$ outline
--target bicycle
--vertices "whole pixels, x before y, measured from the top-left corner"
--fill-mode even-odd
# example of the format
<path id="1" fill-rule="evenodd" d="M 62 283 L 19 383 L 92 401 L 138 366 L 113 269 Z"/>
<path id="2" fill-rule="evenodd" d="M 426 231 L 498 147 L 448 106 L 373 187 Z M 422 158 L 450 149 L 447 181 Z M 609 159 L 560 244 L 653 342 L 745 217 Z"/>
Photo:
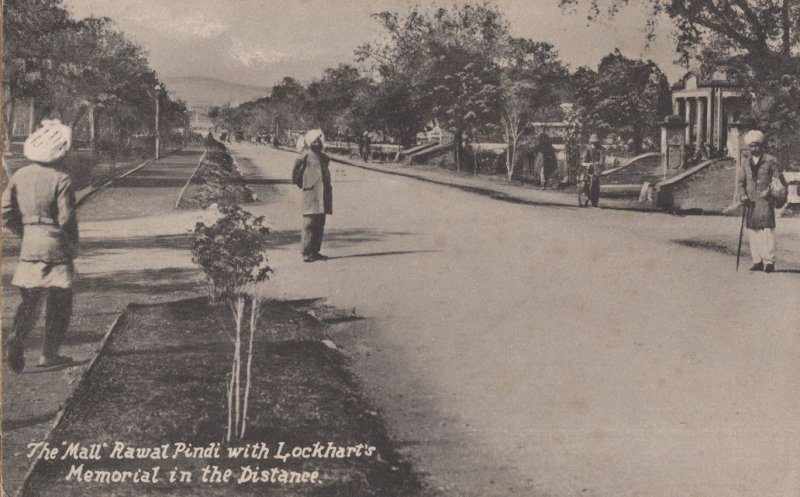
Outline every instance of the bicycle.
<path id="1" fill-rule="evenodd" d="M 578 191 L 578 205 L 581 207 L 587 207 L 591 201 L 592 207 L 597 207 L 599 200 L 599 179 L 594 174 L 594 166 L 590 165 L 588 166 L 582 166 L 583 171 L 582 172 L 578 182 L 579 186 Z"/>

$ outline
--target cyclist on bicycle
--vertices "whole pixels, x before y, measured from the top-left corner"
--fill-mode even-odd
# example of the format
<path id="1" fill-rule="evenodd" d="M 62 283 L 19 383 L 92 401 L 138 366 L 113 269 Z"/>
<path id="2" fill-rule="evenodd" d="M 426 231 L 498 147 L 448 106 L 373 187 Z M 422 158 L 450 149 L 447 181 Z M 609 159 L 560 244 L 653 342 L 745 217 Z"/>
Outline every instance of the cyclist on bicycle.
<path id="1" fill-rule="evenodd" d="M 585 168 L 584 175 L 590 175 L 591 181 L 587 195 L 593 206 L 597 206 L 599 201 L 600 191 L 600 176 L 605 167 L 605 151 L 601 145 L 599 138 L 597 134 L 591 134 L 589 141 L 589 148 L 586 149 L 583 156 L 582 167 Z"/>

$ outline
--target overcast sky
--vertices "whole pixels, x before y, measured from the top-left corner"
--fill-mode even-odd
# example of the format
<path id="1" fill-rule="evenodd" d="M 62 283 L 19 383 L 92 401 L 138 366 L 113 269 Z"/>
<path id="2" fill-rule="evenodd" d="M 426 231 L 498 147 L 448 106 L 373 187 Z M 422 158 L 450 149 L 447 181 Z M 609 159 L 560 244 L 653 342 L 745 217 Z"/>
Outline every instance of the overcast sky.
<path id="1" fill-rule="evenodd" d="M 402 0 L 64 0 L 76 17 L 107 16 L 115 20 L 117 27 L 128 34 L 149 51 L 151 63 L 161 76 L 207 76 L 238 83 L 267 87 L 287 75 L 305 81 L 319 76 L 324 68 L 352 61 L 355 47 L 379 36 L 379 25 L 369 16 L 384 9 L 403 13 L 411 4 L 422 3 Z M 618 47 L 626 56 L 652 59 L 660 65 L 672 82 L 683 74 L 683 70 L 672 63 L 676 59 L 670 34 L 673 28 L 667 19 L 660 23 L 658 38 L 647 48 L 642 30 L 646 13 L 637 1 L 611 22 L 587 25 L 584 11 L 568 16 L 557 5 L 559 0 L 496 0 L 496 4 L 505 13 L 513 35 L 552 42 L 572 69 L 582 65 L 596 66 L 602 56 Z"/>

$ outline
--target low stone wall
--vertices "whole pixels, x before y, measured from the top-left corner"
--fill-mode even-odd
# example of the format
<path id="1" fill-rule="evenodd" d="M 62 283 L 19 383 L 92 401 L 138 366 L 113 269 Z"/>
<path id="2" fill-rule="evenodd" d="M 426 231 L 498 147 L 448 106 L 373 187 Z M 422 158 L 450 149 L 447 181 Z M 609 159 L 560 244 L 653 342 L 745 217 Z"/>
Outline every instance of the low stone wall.
<path id="1" fill-rule="evenodd" d="M 735 161 L 731 158 L 707 160 L 678 175 L 655 184 L 654 189 L 654 199 L 656 207 L 669 212 L 724 213 L 734 200 L 736 172 Z"/>
<path id="2" fill-rule="evenodd" d="M 453 154 L 454 143 L 448 143 L 446 144 L 439 144 L 416 153 L 409 156 L 408 161 L 413 164 L 422 164 L 427 163 L 439 156 L 446 154 Z"/>
<path id="3" fill-rule="evenodd" d="M 663 172 L 662 155 L 659 153 L 647 153 L 632 158 L 623 165 L 609 170 L 603 173 L 602 184 L 617 185 L 640 185 L 646 182 L 654 183 L 663 179 Z"/>

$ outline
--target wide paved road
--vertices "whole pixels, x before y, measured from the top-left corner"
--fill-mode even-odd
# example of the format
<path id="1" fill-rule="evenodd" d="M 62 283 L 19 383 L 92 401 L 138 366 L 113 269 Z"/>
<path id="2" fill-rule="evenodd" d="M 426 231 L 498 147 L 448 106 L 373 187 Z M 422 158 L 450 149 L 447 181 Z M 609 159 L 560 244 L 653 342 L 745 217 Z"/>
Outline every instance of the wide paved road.
<path id="1" fill-rule="evenodd" d="M 486 496 L 770 496 L 797 497 L 800 492 L 800 277 L 795 270 L 772 275 L 734 272 L 731 256 L 682 246 L 669 240 L 714 229 L 737 234 L 738 219 L 721 217 L 680 217 L 619 211 L 521 206 L 412 180 L 334 164 L 334 208 L 323 247 L 330 261 L 303 265 L 299 255 L 299 191 L 287 182 L 295 155 L 252 145 L 234 147 L 247 174 L 270 179 L 260 193 L 265 203 L 252 209 L 266 216 L 275 229 L 276 243 L 269 257 L 276 269 L 272 283 L 278 296 L 323 298 L 368 319 L 334 327 L 334 341 L 344 344 L 371 395 L 389 420 L 395 438 L 447 495 Z M 780 229 L 798 229 L 797 220 L 786 220 Z"/>

